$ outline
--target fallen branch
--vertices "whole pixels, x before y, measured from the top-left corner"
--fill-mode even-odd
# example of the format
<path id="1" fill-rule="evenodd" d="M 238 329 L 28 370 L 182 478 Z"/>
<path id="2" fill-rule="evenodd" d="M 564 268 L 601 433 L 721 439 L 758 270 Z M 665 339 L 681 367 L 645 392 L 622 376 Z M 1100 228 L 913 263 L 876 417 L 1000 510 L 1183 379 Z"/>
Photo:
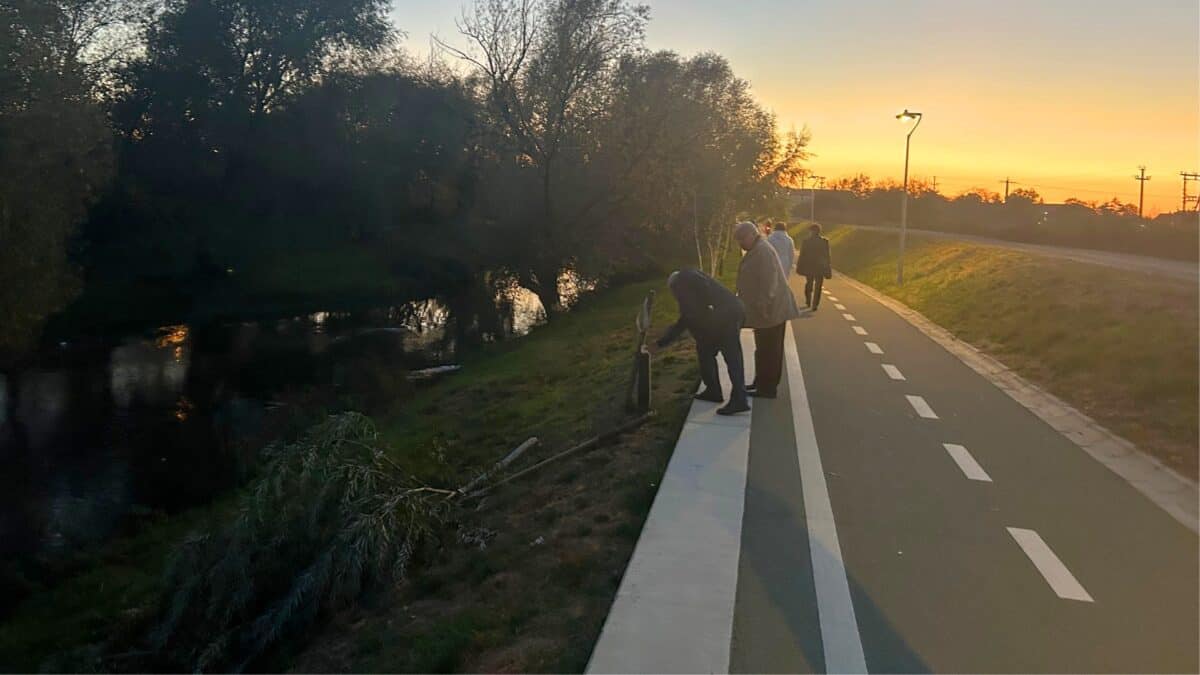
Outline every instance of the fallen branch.
<path id="1" fill-rule="evenodd" d="M 502 480 L 465 495 L 466 499 L 478 497 L 497 487 L 506 484 L 531 473 L 547 465 L 567 457 L 593 448 L 607 441 L 640 425 L 655 415 L 654 411 L 650 411 L 628 421 L 613 429 L 593 437 L 581 443 L 541 461 Z"/>
<path id="2" fill-rule="evenodd" d="M 493 475 L 502 470 L 522 455 L 527 450 L 537 444 L 539 441 L 537 437 L 530 437 L 489 469 L 464 486 L 455 491 L 455 495 L 466 495 L 472 491 L 476 486 L 484 482 Z"/>

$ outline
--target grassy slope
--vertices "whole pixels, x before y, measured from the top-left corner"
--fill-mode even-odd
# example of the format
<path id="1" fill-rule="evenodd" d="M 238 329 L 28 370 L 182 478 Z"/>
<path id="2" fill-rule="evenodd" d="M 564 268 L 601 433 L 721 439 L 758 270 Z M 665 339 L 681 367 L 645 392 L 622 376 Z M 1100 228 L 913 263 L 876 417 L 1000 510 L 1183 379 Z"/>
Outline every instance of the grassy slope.
<path id="1" fill-rule="evenodd" d="M 463 528 L 495 533 L 485 549 L 448 540 L 415 581 L 341 615 L 291 666 L 298 671 L 444 672 L 449 671 L 580 671 L 585 665 L 663 472 L 695 386 L 695 364 L 687 341 L 662 352 L 655 362 L 653 397 L 659 417 L 616 443 L 554 465 L 489 497 L 480 511 L 463 516 Z M 531 434 L 543 439 L 542 456 L 561 449 L 627 417 L 621 408 L 630 369 L 633 309 L 648 289 L 656 288 L 660 299 L 655 314 L 655 333 L 674 318 L 675 306 L 663 284 L 642 284 L 618 291 L 576 311 L 519 344 L 501 358 L 487 357 L 465 366 L 472 374 L 469 386 L 448 385 L 431 393 L 421 406 L 398 410 L 384 422 L 401 444 L 424 444 L 437 435 L 452 446 L 493 460 Z"/>
<path id="2" fill-rule="evenodd" d="M 614 444 L 561 463 L 488 498 L 484 510 L 459 517 L 465 529 L 486 528 L 497 533 L 486 550 L 460 544 L 450 529 L 435 560 L 428 561 L 403 588 L 369 597 L 365 606 L 336 617 L 295 665 L 326 670 L 580 670 L 602 622 L 681 425 L 697 374 L 689 342 L 680 342 L 656 358 L 653 396 L 659 416 Z M 406 398 L 404 403 L 372 411 L 383 433 L 407 465 L 439 448 L 450 465 L 466 473 L 497 459 L 530 435 L 538 435 L 543 445 L 522 466 L 627 419 L 623 404 L 628 381 L 635 311 L 648 290 L 657 289 L 659 300 L 654 319 L 656 333 L 674 318 L 675 306 L 661 281 L 603 291 L 524 339 L 490 346 L 465 358 L 463 371 Z M 51 591 L 34 594 L 0 629 L 0 670 L 35 670 L 50 656 L 136 627 L 157 593 L 166 554 L 183 533 L 228 508 L 231 498 L 209 510 L 202 509 L 171 520 L 89 556 L 77 574 Z M 431 475 L 442 464 L 429 462 Z"/>
<path id="3" fill-rule="evenodd" d="M 835 268 L 896 298 L 1078 408 L 1186 475 L 1197 477 L 1198 378 L 1197 289 L 1179 282 L 979 245 L 913 237 L 905 261 L 906 285 L 895 285 L 895 235 L 843 227 L 831 232 Z"/>

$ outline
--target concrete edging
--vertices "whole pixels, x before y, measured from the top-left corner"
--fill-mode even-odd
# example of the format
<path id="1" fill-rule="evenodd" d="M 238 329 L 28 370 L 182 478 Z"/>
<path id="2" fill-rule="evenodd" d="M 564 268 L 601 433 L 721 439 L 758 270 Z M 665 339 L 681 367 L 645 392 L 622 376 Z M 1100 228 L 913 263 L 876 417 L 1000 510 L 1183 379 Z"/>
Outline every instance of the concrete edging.
<path id="1" fill-rule="evenodd" d="M 837 278 L 872 298 L 895 313 L 1071 441 L 1193 532 L 1200 533 L 1200 486 L 1137 448 L 1134 444 L 1110 431 L 1094 420 L 1040 387 L 1026 380 L 999 361 L 956 337 L 952 333 L 900 302 L 840 272 L 835 272 Z"/>

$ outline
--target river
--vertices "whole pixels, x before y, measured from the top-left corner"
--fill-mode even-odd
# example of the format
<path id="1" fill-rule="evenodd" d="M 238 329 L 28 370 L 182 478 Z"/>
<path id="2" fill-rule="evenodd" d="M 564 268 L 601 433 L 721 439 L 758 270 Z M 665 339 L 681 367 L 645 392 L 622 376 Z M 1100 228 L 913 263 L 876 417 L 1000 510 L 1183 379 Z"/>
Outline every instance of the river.
<path id="1" fill-rule="evenodd" d="M 384 359 L 376 362 L 410 371 L 453 363 L 467 322 L 479 329 L 479 317 L 457 318 L 440 300 L 430 299 L 359 312 L 325 311 L 268 321 L 158 326 L 116 337 L 95 338 L 81 335 L 42 348 L 16 370 L 0 377 L 0 556 L 49 559 L 138 529 L 144 521 L 210 501 L 239 482 L 247 465 L 238 440 L 260 436 L 271 409 L 284 405 L 287 394 L 313 386 L 347 388 L 353 362 L 367 354 Z M 545 320 L 545 313 L 535 293 L 514 285 L 495 296 L 493 329 L 475 336 L 483 341 L 521 337 Z M 566 305 L 596 286 L 566 274 L 560 283 Z"/>

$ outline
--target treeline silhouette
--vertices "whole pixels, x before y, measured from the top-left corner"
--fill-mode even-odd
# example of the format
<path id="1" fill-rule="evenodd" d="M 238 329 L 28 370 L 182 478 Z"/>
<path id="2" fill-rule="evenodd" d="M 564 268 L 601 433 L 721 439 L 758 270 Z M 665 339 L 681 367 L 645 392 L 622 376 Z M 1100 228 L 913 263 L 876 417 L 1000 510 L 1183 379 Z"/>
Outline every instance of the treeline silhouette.
<path id="1" fill-rule="evenodd" d="M 427 62 L 416 63 L 402 51 L 388 0 L 8 0 L 0 5 L 0 203 L 0 352 L 11 355 L 32 344 L 47 317 L 76 298 L 68 314 L 91 326 L 119 320 L 184 319 L 198 312 L 230 315 L 433 297 L 484 297 L 516 282 L 535 290 L 551 313 L 559 304 L 558 276 L 568 268 L 595 279 L 640 276 L 684 257 L 711 266 L 727 242 L 726 226 L 738 210 L 782 208 L 780 184 L 797 176 L 808 134 L 778 135 L 774 117 L 753 99 L 747 86 L 716 53 L 687 57 L 647 50 L 643 41 L 648 12 L 623 0 L 479 0 L 464 12 L 460 33 Z"/>
<path id="2" fill-rule="evenodd" d="M 1197 260 L 1200 217 L 1195 211 L 1161 214 L 1152 219 L 1139 218 L 1136 204 L 1122 203 L 1117 197 L 1105 202 L 1088 202 L 1069 198 L 1062 204 L 1047 204 L 1035 189 L 1025 187 L 1012 190 L 1006 200 L 999 194 L 979 187 L 951 197 L 940 192 L 927 180 L 910 180 L 908 223 L 910 227 L 967 234 L 1034 243 L 1086 248 L 1188 260 Z M 904 187 L 893 181 L 874 181 L 866 175 L 860 174 L 830 182 L 828 191 L 819 193 L 817 204 L 818 218 L 827 222 L 840 222 L 869 225 L 898 226 Z M 808 216 L 808 207 L 798 210 L 803 217 Z"/>

